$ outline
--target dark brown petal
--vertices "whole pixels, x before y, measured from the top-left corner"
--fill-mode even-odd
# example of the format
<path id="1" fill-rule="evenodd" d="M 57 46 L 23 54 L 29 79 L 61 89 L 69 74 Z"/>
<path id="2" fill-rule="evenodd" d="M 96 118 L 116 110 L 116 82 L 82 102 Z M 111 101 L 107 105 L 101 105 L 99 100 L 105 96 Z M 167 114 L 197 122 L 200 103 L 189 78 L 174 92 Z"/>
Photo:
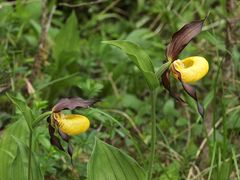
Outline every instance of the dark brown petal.
<path id="1" fill-rule="evenodd" d="M 52 136 L 53 136 L 55 131 L 54 126 L 53 128 L 51 124 L 48 125 L 49 135 Z"/>
<path id="2" fill-rule="evenodd" d="M 70 138 L 67 134 L 63 133 L 59 128 L 58 130 L 59 134 L 62 139 L 67 142 L 69 142 Z"/>
<path id="3" fill-rule="evenodd" d="M 89 107 L 98 101 L 96 100 L 85 100 L 81 98 L 77 97 L 79 98 L 66 98 L 62 99 L 53 107 L 52 111 L 55 113 L 59 112 L 64 109 L 67 109 L 72 110 L 78 107 L 85 108 Z"/>
<path id="4" fill-rule="evenodd" d="M 50 115 L 47 119 L 47 121 L 50 125 L 51 121 L 51 117 Z"/>
<path id="5" fill-rule="evenodd" d="M 65 152 L 62 146 L 59 138 L 54 135 L 53 134 L 50 138 L 50 141 L 52 145 L 56 147 L 60 150 Z"/>
<path id="6" fill-rule="evenodd" d="M 59 138 L 54 135 L 55 131 L 55 129 L 51 124 L 51 118 L 50 115 L 47 119 L 48 125 L 49 123 L 48 127 L 50 138 L 50 143 L 54 146 L 58 148 L 59 150 L 64 151 L 63 147 L 62 146 Z"/>
<path id="7" fill-rule="evenodd" d="M 199 103 L 196 91 L 194 87 L 190 85 L 185 83 L 186 82 L 183 82 L 181 77 L 181 73 L 179 72 L 173 67 L 174 68 L 174 72 L 177 74 L 178 78 L 181 83 L 183 88 L 187 93 L 189 95 L 196 101 L 197 105 L 198 111 L 202 118 L 204 119 L 204 110 L 203 106 Z"/>
<path id="8" fill-rule="evenodd" d="M 204 119 L 204 110 L 203 106 L 199 103 L 196 91 L 194 87 L 188 84 L 187 84 L 180 80 L 183 87 L 186 92 L 196 101 L 197 105 L 198 111 L 202 118 Z"/>
<path id="9" fill-rule="evenodd" d="M 161 77 L 162 77 L 162 83 L 166 90 L 167 89 L 170 93 L 171 88 L 170 90 L 170 85 L 169 72 L 170 74 L 169 70 L 168 70 L 164 71 L 164 72 Z"/>
<path id="10" fill-rule="evenodd" d="M 170 95 L 174 98 L 180 102 L 184 102 L 184 101 L 177 93 L 172 91 L 171 88 L 169 76 L 170 72 L 171 71 L 167 70 L 162 74 L 161 78 L 162 76 L 162 83 L 165 89 L 167 89 Z"/>
<path id="11" fill-rule="evenodd" d="M 50 142 L 52 145 L 56 147 L 60 150 L 66 152 L 63 147 L 60 140 L 57 136 L 54 135 L 55 131 L 55 129 L 56 128 L 52 127 L 51 123 L 51 119 L 49 116 L 47 119 L 48 124 L 49 123 L 48 127 L 50 136 Z M 71 163 L 73 166 L 72 154 L 73 156 L 73 148 L 71 144 L 70 143 L 70 138 L 67 134 L 63 133 L 59 128 L 58 130 L 59 134 L 62 139 L 68 143 L 67 151 L 71 159 Z"/>
<path id="12" fill-rule="evenodd" d="M 185 25 L 178 31 L 172 36 L 172 39 L 168 46 L 166 50 L 166 55 L 168 60 L 172 61 L 176 60 L 181 52 L 192 39 L 201 32 L 202 27 L 205 19 L 203 20 L 193 21 L 188 24 Z"/>
<path id="13" fill-rule="evenodd" d="M 71 159 L 71 163 L 73 166 L 73 161 L 72 157 L 73 153 L 73 148 L 71 144 L 69 142 L 68 145 L 68 153 Z"/>
<path id="14" fill-rule="evenodd" d="M 50 115 L 47 119 L 48 124 L 48 128 L 50 137 L 52 137 L 54 135 L 55 129 L 56 128 L 52 127 L 51 122 L 51 117 Z"/>

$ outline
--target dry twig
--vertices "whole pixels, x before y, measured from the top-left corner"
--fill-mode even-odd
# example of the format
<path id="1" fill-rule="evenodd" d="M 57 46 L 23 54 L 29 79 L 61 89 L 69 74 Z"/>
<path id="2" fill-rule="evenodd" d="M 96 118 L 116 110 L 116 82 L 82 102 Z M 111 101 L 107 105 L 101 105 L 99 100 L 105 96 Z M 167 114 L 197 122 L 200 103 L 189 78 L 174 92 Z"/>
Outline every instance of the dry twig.
<path id="1" fill-rule="evenodd" d="M 61 3 L 58 4 L 59 6 L 63 6 L 72 8 L 86 6 L 97 4 L 98 4 L 108 1 L 106 0 L 96 0 L 98 1 L 86 2 L 75 4 Z"/>
<path id="2" fill-rule="evenodd" d="M 30 79 L 32 81 L 41 74 L 41 70 L 43 61 L 46 61 L 48 57 L 48 53 L 47 42 L 48 32 L 51 24 L 53 13 L 54 15 L 55 9 L 57 7 L 53 6 L 53 7 L 49 15 L 48 16 L 47 0 L 42 0 L 42 8 L 41 27 L 41 34 L 40 36 L 38 50 L 34 58 L 34 63 L 32 73 Z"/>

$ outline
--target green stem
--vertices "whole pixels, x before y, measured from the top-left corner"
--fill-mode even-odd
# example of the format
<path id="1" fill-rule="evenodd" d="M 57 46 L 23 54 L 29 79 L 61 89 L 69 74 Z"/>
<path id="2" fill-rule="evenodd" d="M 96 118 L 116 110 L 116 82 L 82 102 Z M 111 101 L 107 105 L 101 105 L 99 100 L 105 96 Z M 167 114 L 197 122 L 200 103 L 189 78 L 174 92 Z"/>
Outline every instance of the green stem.
<path id="1" fill-rule="evenodd" d="M 29 140 L 29 144 L 28 159 L 28 180 L 31 180 L 31 169 L 32 155 L 32 131 L 30 128 L 30 132 L 29 137 L 30 135 Z"/>
<path id="2" fill-rule="evenodd" d="M 151 180 L 152 178 L 153 169 L 155 154 L 156 135 L 156 112 L 155 114 L 156 108 L 156 93 L 157 92 L 153 91 L 151 93 L 151 115 L 152 121 L 151 138 L 151 149 L 150 160 L 148 172 L 148 180 Z"/>

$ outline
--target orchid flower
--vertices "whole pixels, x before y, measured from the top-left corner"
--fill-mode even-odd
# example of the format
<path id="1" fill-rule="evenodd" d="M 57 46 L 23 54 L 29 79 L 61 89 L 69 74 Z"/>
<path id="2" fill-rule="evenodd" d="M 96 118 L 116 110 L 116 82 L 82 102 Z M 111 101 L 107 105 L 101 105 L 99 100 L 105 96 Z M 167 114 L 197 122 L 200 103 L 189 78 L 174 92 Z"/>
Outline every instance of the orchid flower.
<path id="1" fill-rule="evenodd" d="M 51 144 L 63 151 L 65 151 L 62 145 L 61 144 L 60 139 L 55 135 L 57 131 L 58 133 L 62 139 L 63 140 L 68 143 L 68 147 L 67 151 L 70 156 L 71 157 L 72 157 L 73 149 L 72 145 L 70 143 L 70 136 L 77 135 L 83 133 L 87 131 L 90 125 L 90 121 L 89 120 L 86 116 L 77 114 L 64 114 L 61 110 L 67 109 L 72 110 L 78 107 L 83 108 L 87 108 L 97 102 L 94 100 L 84 100 L 81 98 L 67 98 L 60 100 L 52 109 L 52 113 L 50 117 L 48 118 L 50 139 Z"/>
<path id="2" fill-rule="evenodd" d="M 204 57 L 198 56 L 194 56 L 188 57 L 182 60 L 178 59 L 178 56 L 187 45 L 194 37 L 200 33 L 203 25 L 204 20 L 200 20 L 198 21 L 193 21 L 188 24 L 184 25 L 181 29 L 174 34 L 171 41 L 167 47 L 166 52 L 166 56 L 168 61 L 170 65 L 169 68 L 164 71 L 162 75 L 162 82 L 164 87 L 169 91 L 170 95 L 180 101 L 184 102 L 179 95 L 172 91 L 170 85 L 169 74 L 171 73 L 176 79 L 180 81 L 182 85 L 184 90 L 197 102 L 198 111 L 203 119 L 204 115 L 204 110 L 198 101 L 196 91 L 194 87 L 187 83 L 194 83 L 198 81 L 204 77 L 207 73 L 209 69 L 208 61 Z"/>

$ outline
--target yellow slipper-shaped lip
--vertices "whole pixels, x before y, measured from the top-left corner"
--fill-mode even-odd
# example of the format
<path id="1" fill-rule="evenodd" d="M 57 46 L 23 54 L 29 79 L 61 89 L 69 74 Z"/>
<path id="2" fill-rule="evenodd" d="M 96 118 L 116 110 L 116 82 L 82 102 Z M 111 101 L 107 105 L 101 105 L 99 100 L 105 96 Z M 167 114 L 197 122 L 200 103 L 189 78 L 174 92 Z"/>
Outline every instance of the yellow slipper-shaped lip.
<path id="1" fill-rule="evenodd" d="M 67 114 L 67 115 L 60 113 L 54 113 L 54 118 L 58 123 L 58 127 L 60 128 L 62 132 L 68 135 L 77 135 L 83 133 L 88 130 L 89 126 L 90 126 L 90 122 L 88 118 L 82 115 L 74 114 Z"/>
<path id="2" fill-rule="evenodd" d="M 208 73 L 209 67 L 208 61 L 204 58 L 200 56 L 191 56 L 193 57 L 189 57 L 182 60 L 175 60 L 171 65 L 175 67 L 171 67 L 172 72 L 175 78 L 178 78 L 178 76 L 174 69 L 178 71 L 181 75 L 181 78 L 183 82 L 188 83 L 192 83 L 196 82 L 201 79 Z"/>

